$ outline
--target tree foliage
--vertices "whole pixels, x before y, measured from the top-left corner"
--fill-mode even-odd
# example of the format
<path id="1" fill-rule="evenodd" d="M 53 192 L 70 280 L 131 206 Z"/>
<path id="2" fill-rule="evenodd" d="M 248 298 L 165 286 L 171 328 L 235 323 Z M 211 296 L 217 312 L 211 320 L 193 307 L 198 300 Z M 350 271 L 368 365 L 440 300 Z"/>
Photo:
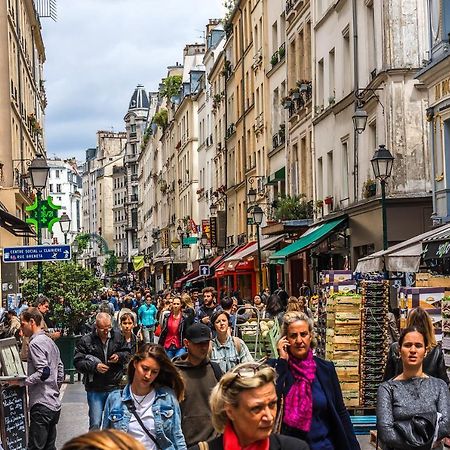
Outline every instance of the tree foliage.
<path id="1" fill-rule="evenodd" d="M 91 238 L 89 234 L 90 233 L 80 233 L 76 235 L 75 240 L 77 241 L 78 245 L 78 249 L 79 253 L 80 253 L 87 249 L 89 242 Z"/>
<path id="2" fill-rule="evenodd" d="M 160 94 L 164 97 L 166 97 L 168 101 L 172 101 L 172 97 L 177 96 L 181 90 L 182 82 L 182 75 L 172 75 L 174 76 L 169 76 L 163 80 L 163 85 Z"/>
<path id="3" fill-rule="evenodd" d="M 93 310 L 92 302 L 91 301 L 96 292 L 101 288 L 102 282 L 93 275 L 91 271 L 73 262 L 61 263 L 50 263 L 43 263 L 43 294 L 49 298 L 53 314 L 53 318 L 58 326 L 67 330 L 69 334 L 76 333 L 91 314 Z M 23 295 L 32 305 L 38 296 L 37 287 L 37 264 L 32 267 L 21 271 L 21 277 L 24 281 L 22 288 Z M 65 299 L 63 303 L 57 301 L 61 298 Z"/>
<path id="4" fill-rule="evenodd" d="M 115 252 L 110 252 L 107 257 L 104 264 L 104 267 L 106 274 L 111 275 L 116 273 L 117 272 L 117 268 L 119 261 L 118 257 L 113 253 Z"/>
<path id="5" fill-rule="evenodd" d="M 152 122 L 156 124 L 162 128 L 165 129 L 168 123 L 168 112 L 166 109 L 162 108 L 153 116 Z"/>
<path id="6" fill-rule="evenodd" d="M 309 219 L 313 217 L 313 202 L 306 200 L 306 194 L 301 194 L 296 196 L 280 196 L 276 202 L 276 206 L 274 216 L 278 220 L 290 220 Z"/>

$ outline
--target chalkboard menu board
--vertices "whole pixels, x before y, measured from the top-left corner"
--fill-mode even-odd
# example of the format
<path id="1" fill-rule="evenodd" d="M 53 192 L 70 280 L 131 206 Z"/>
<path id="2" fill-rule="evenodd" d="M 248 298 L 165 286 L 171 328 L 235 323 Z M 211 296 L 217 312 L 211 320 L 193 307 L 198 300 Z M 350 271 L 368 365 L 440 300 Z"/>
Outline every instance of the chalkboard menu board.
<path id="1" fill-rule="evenodd" d="M 0 386 L 1 432 L 1 437 L 4 450 L 23 450 L 27 448 L 28 429 L 26 387 L 6 386 Z"/>

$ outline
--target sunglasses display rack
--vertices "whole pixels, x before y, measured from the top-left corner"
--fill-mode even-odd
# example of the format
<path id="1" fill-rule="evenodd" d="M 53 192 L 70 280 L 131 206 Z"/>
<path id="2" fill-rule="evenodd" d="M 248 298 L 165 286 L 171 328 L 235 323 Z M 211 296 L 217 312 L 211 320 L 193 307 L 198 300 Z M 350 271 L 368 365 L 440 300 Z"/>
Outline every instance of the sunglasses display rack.
<path id="1" fill-rule="evenodd" d="M 325 358 L 333 362 L 335 366 L 340 383 L 345 405 L 348 407 L 357 407 L 360 403 L 359 395 L 360 391 L 360 362 L 361 314 L 360 315 L 361 301 L 361 296 L 357 294 L 330 293 L 328 297 L 326 308 L 326 335 Z"/>
<path id="2" fill-rule="evenodd" d="M 443 330 L 442 345 L 442 349 L 444 354 L 444 358 L 445 364 L 447 370 L 447 374 L 450 376 L 450 296 L 445 296 L 442 300 L 442 326 Z"/>
<path id="3" fill-rule="evenodd" d="M 388 331 L 388 319 L 389 285 L 388 281 L 375 282 L 369 281 L 362 281 L 361 286 L 362 299 L 361 320 L 362 324 L 361 329 L 361 357 L 360 361 L 361 377 L 361 387 L 360 392 L 361 406 L 371 408 L 376 406 L 377 394 L 378 388 L 382 381 L 388 348 L 388 343 L 387 339 Z"/>

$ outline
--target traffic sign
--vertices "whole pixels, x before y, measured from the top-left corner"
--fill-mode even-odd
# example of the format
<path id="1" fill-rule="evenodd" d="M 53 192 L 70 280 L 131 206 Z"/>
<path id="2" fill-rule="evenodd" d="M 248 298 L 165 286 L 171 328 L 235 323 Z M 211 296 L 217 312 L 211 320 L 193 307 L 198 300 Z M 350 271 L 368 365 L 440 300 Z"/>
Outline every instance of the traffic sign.
<path id="1" fill-rule="evenodd" d="M 4 247 L 3 252 L 3 262 L 8 263 L 24 262 L 43 261 L 52 261 L 71 260 L 71 249 L 70 245 L 43 245 L 41 246 Z"/>
<path id="2" fill-rule="evenodd" d="M 202 276 L 206 276 L 204 277 L 210 276 L 210 266 L 207 264 L 201 264 L 203 265 L 199 265 L 199 275 Z"/>

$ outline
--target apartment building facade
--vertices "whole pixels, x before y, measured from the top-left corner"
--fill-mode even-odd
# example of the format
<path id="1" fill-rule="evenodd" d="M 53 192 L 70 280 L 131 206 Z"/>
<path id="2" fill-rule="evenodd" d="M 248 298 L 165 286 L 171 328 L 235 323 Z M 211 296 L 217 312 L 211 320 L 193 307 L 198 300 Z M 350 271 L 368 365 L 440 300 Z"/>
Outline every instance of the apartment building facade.
<path id="1" fill-rule="evenodd" d="M 427 46 L 424 5 L 414 0 L 389 0 L 383 3 L 358 0 L 336 2 L 325 0 L 311 5 L 313 29 L 314 69 L 313 115 L 314 133 L 313 162 L 315 170 L 315 200 L 323 205 L 316 218 L 322 220 L 333 217 L 347 215 L 346 245 L 335 252 L 328 250 L 320 252 L 326 264 L 333 256 L 336 265 L 354 267 L 359 258 L 383 247 L 383 242 L 380 185 L 373 189 L 367 188 L 375 183 L 370 161 L 379 145 L 385 145 L 395 158 L 392 174 L 387 183 L 388 243 L 395 243 L 425 231 L 431 225 L 430 168 L 429 146 L 425 138 L 427 131 L 425 112 L 427 105 L 426 93 L 415 78 Z M 366 127 L 360 134 L 356 132 L 352 120 L 356 108 L 365 110 L 368 118 Z"/>
<path id="2" fill-rule="evenodd" d="M 70 217 L 70 226 L 67 235 L 67 243 L 70 244 L 76 235 L 82 228 L 82 177 L 76 160 L 63 160 L 55 158 L 53 159 L 48 159 L 47 163 L 50 168 L 48 179 L 48 187 L 49 195 L 52 196 L 54 204 L 61 205 L 60 214 L 65 213 Z M 51 238 L 53 243 L 58 244 L 65 244 L 65 237 L 58 222 L 54 225 Z"/>

